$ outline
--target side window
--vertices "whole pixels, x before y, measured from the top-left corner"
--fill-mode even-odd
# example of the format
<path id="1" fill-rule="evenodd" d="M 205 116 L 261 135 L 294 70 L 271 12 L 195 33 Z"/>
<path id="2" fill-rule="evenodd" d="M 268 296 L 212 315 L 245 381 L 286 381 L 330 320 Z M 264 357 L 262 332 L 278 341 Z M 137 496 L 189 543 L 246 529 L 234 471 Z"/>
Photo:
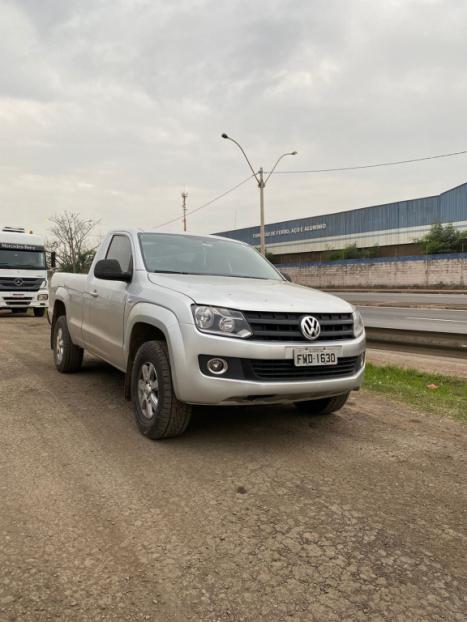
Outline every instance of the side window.
<path id="1" fill-rule="evenodd" d="M 122 272 L 132 272 L 132 258 L 131 245 L 129 239 L 123 235 L 114 235 L 107 251 L 106 259 L 114 259 L 118 261 Z"/>

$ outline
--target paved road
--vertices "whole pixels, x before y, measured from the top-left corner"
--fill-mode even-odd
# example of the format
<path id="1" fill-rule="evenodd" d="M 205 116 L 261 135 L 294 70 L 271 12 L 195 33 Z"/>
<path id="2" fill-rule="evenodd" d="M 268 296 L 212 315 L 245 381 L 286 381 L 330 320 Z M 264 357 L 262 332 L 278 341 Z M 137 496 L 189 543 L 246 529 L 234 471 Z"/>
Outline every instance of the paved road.
<path id="1" fill-rule="evenodd" d="M 148 620 L 156 622 L 218 622 L 463 621 L 466 591 L 464 530 L 466 429 L 456 422 L 428 417 L 369 394 L 355 394 L 340 415 L 312 418 L 287 408 L 247 409 L 199 409 L 185 437 L 155 444 L 137 433 L 130 408 L 123 400 L 123 375 L 91 359 L 78 375 L 58 375 L 52 367 L 46 322 L 32 318 L 4 317 L 0 319 L 1 366 L 0 397 L 0 620 L 11 622 Z"/>
<path id="2" fill-rule="evenodd" d="M 388 304 L 395 304 L 403 307 L 408 304 L 426 305 L 434 305 L 459 306 L 467 307 L 467 293 L 444 294 L 422 293 L 406 293 L 368 292 L 333 292 L 337 295 L 351 302 L 359 303 L 360 302 L 366 302 Z"/>
<path id="3" fill-rule="evenodd" d="M 366 326 L 370 327 L 404 329 L 405 330 L 456 333 L 464 335 L 467 334 L 467 311 L 440 309 L 429 309 L 407 308 L 364 306 L 357 305 L 361 312 Z"/>

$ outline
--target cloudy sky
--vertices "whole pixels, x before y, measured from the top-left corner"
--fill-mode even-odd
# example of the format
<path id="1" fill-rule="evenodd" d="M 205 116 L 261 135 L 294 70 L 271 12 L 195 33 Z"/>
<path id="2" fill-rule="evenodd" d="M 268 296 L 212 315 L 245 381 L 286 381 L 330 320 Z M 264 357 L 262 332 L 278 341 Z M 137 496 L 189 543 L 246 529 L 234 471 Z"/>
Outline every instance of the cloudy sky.
<path id="1" fill-rule="evenodd" d="M 242 143 L 256 166 L 269 167 L 282 152 L 295 149 L 300 153 L 283 161 L 282 170 L 323 168 L 404 159 L 467 149 L 467 2 L 461 0 L 161 0 L 0 0 L 0 224 L 24 225 L 46 233 L 49 216 L 67 209 L 101 221 L 100 230 L 126 225 L 158 225 L 181 215 L 180 194 L 186 188 L 189 209 L 193 209 L 245 179 L 250 171 L 235 146 L 219 137 L 224 130 Z M 432 194 L 467 181 L 467 155 L 406 166 L 340 173 L 272 176 L 266 190 L 267 222 L 325 213 Z M 258 191 L 252 180 L 234 192 L 188 218 L 190 231 L 210 232 L 258 224 Z M 179 221 L 163 230 L 180 230 Z"/>

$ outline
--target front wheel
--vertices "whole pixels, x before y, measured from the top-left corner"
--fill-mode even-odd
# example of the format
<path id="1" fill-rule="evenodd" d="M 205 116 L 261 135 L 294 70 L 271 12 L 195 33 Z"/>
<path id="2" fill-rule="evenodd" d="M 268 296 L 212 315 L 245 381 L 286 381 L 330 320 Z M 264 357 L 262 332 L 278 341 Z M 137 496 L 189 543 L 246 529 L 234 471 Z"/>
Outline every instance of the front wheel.
<path id="1" fill-rule="evenodd" d="M 186 430 L 191 416 L 191 406 L 178 401 L 174 393 L 170 365 L 166 344 L 159 341 L 148 341 L 139 348 L 136 354 L 132 370 L 131 391 L 137 425 L 142 434 L 154 440 L 178 436 Z"/>
<path id="2" fill-rule="evenodd" d="M 349 396 L 349 392 L 344 394 L 324 399 L 295 402 L 295 408 L 313 415 L 326 415 L 337 411 L 344 406 Z"/>
<path id="3" fill-rule="evenodd" d="M 33 308 L 34 317 L 43 317 L 45 312 L 45 308 L 37 307 Z"/>
<path id="4" fill-rule="evenodd" d="M 73 344 L 67 325 L 66 316 L 62 315 L 57 320 L 53 328 L 54 361 L 57 370 L 63 373 L 71 373 L 77 371 L 81 366 L 83 358 L 83 349 Z"/>

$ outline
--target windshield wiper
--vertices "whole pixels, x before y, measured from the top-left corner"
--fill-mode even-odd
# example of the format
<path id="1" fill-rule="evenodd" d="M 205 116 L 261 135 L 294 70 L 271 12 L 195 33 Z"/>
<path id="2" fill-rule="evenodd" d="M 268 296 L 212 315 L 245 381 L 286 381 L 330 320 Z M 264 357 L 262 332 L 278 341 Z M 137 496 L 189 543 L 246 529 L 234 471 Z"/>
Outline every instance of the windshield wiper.
<path id="1" fill-rule="evenodd" d="M 222 273 L 196 272 L 177 271 L 171 270 L 156 270 L 152 273 L 177 274 L 187 275 L 206 276 L 231 277 L 232 278 L 243 278 L 265 280 L 270 280 L 266 277 L 252 276 L 245 275 L 241 275 Z"/>
<path id="2" fill-rule="evenodd" d="M 184 274 L 182 275 L 195 274 L 193 273 L 185 272 L 172 270 L 154 270 L 153 273 L 176 274 Z"/>
<path id="3" fill-rule="evenodd" d="M 7 267 L 7 268 L 19 270 L 23 269 L 27 269 L 46 270 L 45 266 L 38 266 L 30 264 L 12 265 L 13 264 L 4 263 L 0 263 L 0 267 Z"/>

